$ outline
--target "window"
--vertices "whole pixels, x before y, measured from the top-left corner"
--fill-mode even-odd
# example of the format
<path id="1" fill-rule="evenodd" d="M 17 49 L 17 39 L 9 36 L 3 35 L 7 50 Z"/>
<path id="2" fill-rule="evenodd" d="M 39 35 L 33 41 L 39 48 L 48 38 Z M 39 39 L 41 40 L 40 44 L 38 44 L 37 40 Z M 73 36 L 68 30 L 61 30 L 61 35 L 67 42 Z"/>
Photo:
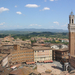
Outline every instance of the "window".
<path id="1" fill-rule="evenodd" d="M 72 20 L 72 25 L 73 23 L 73 18 Z"/>

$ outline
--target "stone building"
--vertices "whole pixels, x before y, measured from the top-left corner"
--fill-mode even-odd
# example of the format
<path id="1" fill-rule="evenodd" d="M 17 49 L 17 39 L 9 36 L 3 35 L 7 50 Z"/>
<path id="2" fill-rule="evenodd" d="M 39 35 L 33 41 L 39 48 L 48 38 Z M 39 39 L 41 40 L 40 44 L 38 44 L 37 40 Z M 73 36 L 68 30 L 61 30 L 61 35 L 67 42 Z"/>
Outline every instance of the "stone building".
<path id="1" fill-rule="evenodd" d="M 34 62 L 44 62 L 46 60 L 52 60 L 52 51 L 50 47 L 46 47 L 40 46 L 38 47 L 37 45 L 36 47 L 32 47 L 34 51 Z"/>

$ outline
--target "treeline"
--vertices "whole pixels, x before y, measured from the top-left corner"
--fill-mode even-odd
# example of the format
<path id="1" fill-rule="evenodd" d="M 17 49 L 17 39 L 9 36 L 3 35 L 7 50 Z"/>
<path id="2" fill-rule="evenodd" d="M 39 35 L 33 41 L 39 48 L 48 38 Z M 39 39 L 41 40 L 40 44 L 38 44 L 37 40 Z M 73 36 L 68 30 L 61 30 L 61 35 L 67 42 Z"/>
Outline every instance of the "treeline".
<path id="1" fill-rule="evenodd" d="M 23 40 L 28 39 L 30 39 L 32 37 L 43 37 L 50 38 L 48 37 L 55 38 L 68 38 L 68 33 L 58 33 L 46 32 L 33 32 L 31 33 L 23 34 L 17 33 L 19 34 L 11 34 L 11 36 L 15 38 L 15 39 L 19 38 Z M 0 38 L 4 38 L 4 37 L 9 35 L 10 34 L 0 34 Z"/>

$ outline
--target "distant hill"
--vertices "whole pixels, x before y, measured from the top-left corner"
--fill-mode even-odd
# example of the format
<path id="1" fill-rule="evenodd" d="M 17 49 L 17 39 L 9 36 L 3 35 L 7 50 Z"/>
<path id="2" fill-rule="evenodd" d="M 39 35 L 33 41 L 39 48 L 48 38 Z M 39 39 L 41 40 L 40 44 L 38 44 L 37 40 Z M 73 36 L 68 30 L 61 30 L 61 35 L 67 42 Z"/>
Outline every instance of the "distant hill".
<path id="1" fill-rule="evenodd" d="M 14 29 L 14 31 L 26 31 L 39 32 L 68 32 L 68 30 L 58 29 L 38 29 L 32 28 L 28 29 L 26 28 L 24 29 Z"/>
<path id="2" fill-rule="evenodd" d="M 27 34 L 35 32 L 47 32 L 60 33 L 68 33 L 68 30 L 56 29 L 16 29 L 12 30 L 0 30 L 0 34 Z"/>

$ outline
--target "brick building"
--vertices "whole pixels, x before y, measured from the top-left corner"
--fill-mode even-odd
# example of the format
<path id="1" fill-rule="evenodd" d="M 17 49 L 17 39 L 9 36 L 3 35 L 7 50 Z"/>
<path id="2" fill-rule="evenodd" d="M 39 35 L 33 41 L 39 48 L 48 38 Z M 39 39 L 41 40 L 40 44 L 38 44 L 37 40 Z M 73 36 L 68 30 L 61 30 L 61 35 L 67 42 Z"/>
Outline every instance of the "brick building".
<path id="1" fill-rule="evenodd" d="M 73 12 L 71 12 L 71 14 L 69 16 L 69 22 L 68 26 L 69 34 L 69 62 L 72 70 L 74 68 L 75 70 L 75 26 L 74 21 L 75 15 L 74 17 Z"/>
<path id="2" fill-rule="evenodd" d="M 20 47 L 20 45 L 14 45 L 14 47 L 11 52 L 10 54 L 11 54 L 10 58 L 11 56 L 11 59 L 10 63 L 13 64 L 26 62 L 33 62 L 34 60 L 34 53 L 33 49 L 29 48 L 31 49 L 28 48 Z"/>
<path id="3" fill-rule="evenodd" d="M 65 49 L 55 49 L 57 50 L 53 49 L 53 60 L 60 61 L 63 65 L 64 63 L 69 61 L 68 52 L 69 51 L 68 48 L 63 48 Z"/>

